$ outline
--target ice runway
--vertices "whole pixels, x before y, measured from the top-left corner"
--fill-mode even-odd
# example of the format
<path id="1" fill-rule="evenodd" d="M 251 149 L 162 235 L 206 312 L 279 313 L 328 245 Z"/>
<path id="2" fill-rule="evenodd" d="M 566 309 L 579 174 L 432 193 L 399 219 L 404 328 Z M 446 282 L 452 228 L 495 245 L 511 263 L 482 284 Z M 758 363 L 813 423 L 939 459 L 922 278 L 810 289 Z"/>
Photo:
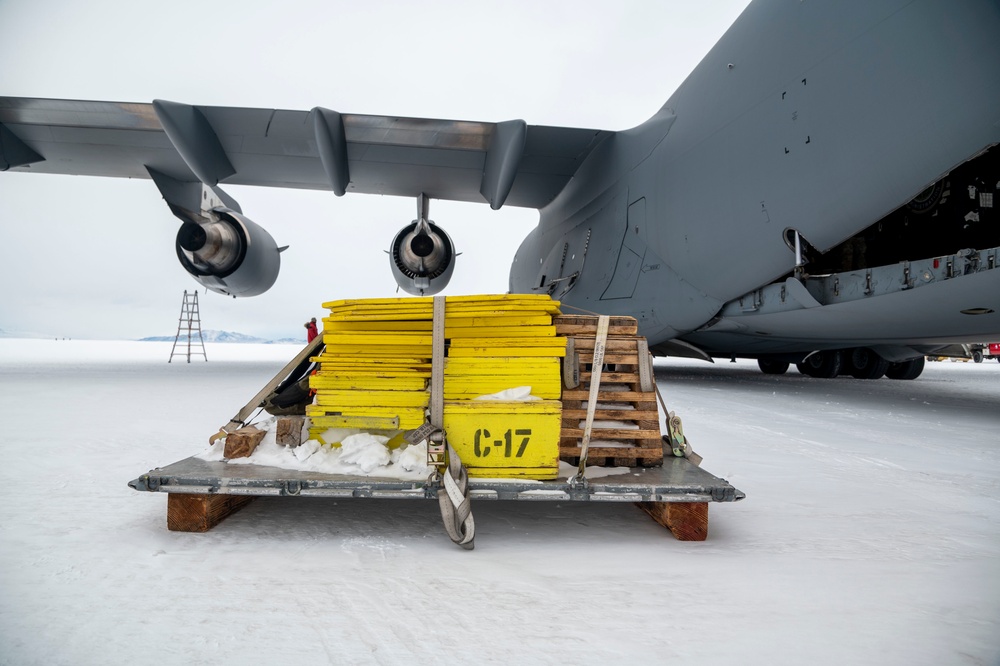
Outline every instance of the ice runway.
<path id="1" fill-rule="evenodd" d="M 143 472 L 202 451 L 209 436 L 298 350 L 292 346 L 208 345 L 209 362 L 167 363 L 169 343 L 0 340 L 0 503 L 0 664 L 215 663 L 702 663 L 718 660 L 748 664 L 997 664 L 1000 649 L 1000 363 L 931 363 L 915 382 L 765 376 L 751 362 L 707 364 L 693 361 L 656 360 L 657 379 L 668 405 L 679 413 L 705 468 L 748 494 L 739 504 L 712 504 L 706 543 L 679 543 L 632 505 L 475 502 L 476 550 L 462 552 L 445 537 L 434 502 L 261 498 L 207 534 L 170 533 L 165 528 L 166 496 L 134 492 L 125 485 Z"/>

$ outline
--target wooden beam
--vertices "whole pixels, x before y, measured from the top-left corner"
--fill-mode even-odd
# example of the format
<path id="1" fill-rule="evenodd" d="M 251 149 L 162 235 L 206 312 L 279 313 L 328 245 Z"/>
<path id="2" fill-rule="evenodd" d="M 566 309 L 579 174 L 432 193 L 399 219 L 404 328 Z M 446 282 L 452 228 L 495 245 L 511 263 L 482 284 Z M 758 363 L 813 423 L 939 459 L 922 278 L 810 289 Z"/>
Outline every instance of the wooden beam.
<path id="1" fill-rule="evenodd" d="M 276 441 L 279 446 L 298 447 L 302 442 L 302 432 L 305 416 L 279 416 L 276 421 Z"/>
<path id="2" fill-rule="evenodd" d="M 172 531 L 193 532 L 206 532 L 227 517 L 242 508 L 254 499 L 254 496 L 234 495 L 213 495 L 169 493 L 167 507 L 167 528 Z"/>
<path id="3" fill-rule="evenodd" d="M 648 514 L 659 524 L 669 529 L 678 540 L 687 541 L 703 541 L 707 539 L 708 523 L 708 502 L 637 502 L 636 505 Z"/>
<path id="4" fill-rule="evenodd" d="M 265 431 L 259 430 L 251 425 L 240 429 L 227 435 L 225 440 L 224 457 L 230 459 L 250 456 L 265 436 Z"/>

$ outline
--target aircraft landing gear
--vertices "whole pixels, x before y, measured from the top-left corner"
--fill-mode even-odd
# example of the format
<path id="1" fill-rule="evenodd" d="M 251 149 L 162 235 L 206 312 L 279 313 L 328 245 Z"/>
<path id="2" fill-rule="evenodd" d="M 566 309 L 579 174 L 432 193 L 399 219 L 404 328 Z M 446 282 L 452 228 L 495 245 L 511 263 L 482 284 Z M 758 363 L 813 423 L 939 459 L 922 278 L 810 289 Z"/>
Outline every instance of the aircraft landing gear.
<path id="1" fill-rule="evenodd" d="M 878 379 L 884 376 L 889 367 L 889 362 L 884 359 L 874 351 L 868 348 L 855 348 L 849 352 L 847 357 L 848 363 L 847 372 L 856 379 Z"/>
<path id="2" fill-rule="evenodd" d="M 819 351 L 812 354 L 803 361 L 796 364 L 797 370 L 801 373 L 814 378 L 834 378 L 839 374 L 842 363 L 841 351 L 826 351 Z"/>
<path id="3" fill-rule="evenodd" d="M 919 358 L 899 363 L 894 363 L 890 364 L 886 372 L 886 376 L 891 379 L 906 380 L 910 380 L 914 379 L 920 375 L 924 369 L 925 361 L 924 356 Z"/>
<path id="4" fill-rule="evenodd" d="M 758 359 L 758 365 L 760 369 L 764 374 L 775 375 L 780 375 L 785 373 L 788 369 L 790 365 L 788 362 L 768 360 L 766 359 Z"/>
<path id="5" fill-rule="evenodd" d="M 840 350 L 827 350 L 814 352 L 795 365 L 800 373 L 813 378 L 830 379 L 842 374 L 851 376 L 857 379 L 878 379 L 884 376 L 892 379 L 913 380 L 923 372 L 925 360 L 923 357 L 897 363 L 889 362 L 871 348 L 855 348 Z M 757 362 L 762 374 L 779 375 L 786 373 L 790 363 L 772 358 L 758 358 Z"/>

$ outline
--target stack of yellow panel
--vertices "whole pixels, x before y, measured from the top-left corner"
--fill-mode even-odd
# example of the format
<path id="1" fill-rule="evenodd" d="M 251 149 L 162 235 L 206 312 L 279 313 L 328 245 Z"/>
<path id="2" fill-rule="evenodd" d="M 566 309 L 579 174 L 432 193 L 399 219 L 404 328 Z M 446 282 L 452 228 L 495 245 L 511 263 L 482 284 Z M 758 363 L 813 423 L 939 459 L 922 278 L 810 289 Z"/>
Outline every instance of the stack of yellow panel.
<path id="1" fill-rule="evenodd" d="M 559 314 L 558 303 L 545 295 L 447 296 L 445 309 L 444 424 L 449 440 L 473 475 L 554 478 L 557 470 L 561 404 L 560 357 L 565 356 L 565 338 L 556 336 L 551 316 Z M 423 423 L 430 398 L 433 298 L 426 297 L 334 301 L 323 305 L 331 314 L 323 320 L 325 350 L 319 358 L 320 368 L 309 383 L 316 392 L 315 404 L 308 408 L 314 438 L 331 427 L 388 430 L 416 428 Z M 472 401 L 476 397 L 525 386 L 542 401 Z"/>

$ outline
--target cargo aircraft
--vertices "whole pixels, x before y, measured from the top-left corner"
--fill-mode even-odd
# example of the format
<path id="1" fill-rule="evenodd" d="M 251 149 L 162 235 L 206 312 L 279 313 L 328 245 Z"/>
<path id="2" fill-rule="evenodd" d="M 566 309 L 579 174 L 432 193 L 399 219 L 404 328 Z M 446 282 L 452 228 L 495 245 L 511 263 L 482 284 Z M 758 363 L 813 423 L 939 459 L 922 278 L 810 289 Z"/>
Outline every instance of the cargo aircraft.
<path id="1" fill-rule="evenodd" d="M 551 294 L 571 310 L 635 316 L 654 353 L 665 355 L 756 358 L 766 373 L 784 373 L 792 363 L 809 376 L 912 379 L 922 371 L 924 355 L 946 344 L 1000 337 L 1000 218 L 995 204 L 1000 175 L 1000 5 L 994 0 L 869 0 L 848 3 L 788 0 L 755 0 L 662 107 L 645 122 L 626 132 L 530 125 L 524 121 L 480 122 L 360 115 L 323 108 L 288 110 L 207 106 L 163 100 L 129 103 L 0 97 L 0 170 L 151 179 L 180 223 L 175 250 L 182 267 L 206 288 L 236 297 L 258 295 L 275 283 L 282 249 L 222 188 L 228 183 L 413 197 L 418 214 L 389 241 L 389 268 L 404 291 L 425 296 L 443 290 L 454 272 L 457 252 L 446 231 L 430 219 L 430 201 L 441 199 L 535 208 L 540 221 L 516 252 L 509 278 L 510 292 Z"/>

